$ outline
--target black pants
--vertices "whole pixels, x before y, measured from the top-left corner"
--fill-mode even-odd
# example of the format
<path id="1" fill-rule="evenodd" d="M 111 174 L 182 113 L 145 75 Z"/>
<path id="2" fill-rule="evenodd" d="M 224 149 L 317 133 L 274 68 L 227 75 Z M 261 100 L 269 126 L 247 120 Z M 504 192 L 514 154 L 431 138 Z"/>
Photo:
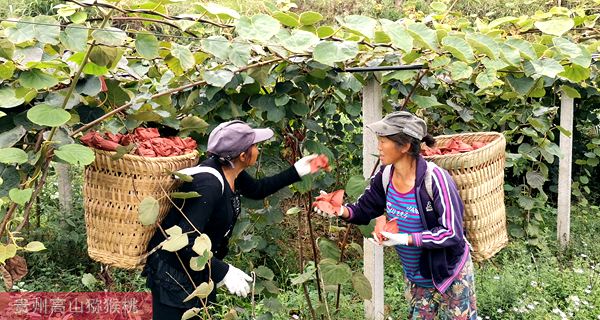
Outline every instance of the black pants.
<path id="1" fill-rule="evenodd" d="M 181 320 L 182 316 L 187 309 L 178 308 L 169 306 L 164 304 L 159 301 L 158 295 L 153 293 L 152 298 L 152 304 L 153 320 Z"/>

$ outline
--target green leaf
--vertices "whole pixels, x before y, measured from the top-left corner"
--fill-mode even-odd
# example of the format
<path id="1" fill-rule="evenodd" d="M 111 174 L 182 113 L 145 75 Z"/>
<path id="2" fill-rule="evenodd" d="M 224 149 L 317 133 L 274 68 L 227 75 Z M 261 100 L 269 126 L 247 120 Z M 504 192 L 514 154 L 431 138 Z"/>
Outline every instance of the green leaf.
<path id="1" fill-rule="evenodd" d="M 38 90 L 50 88 L 58 84 L 58 80 L 52 76 L 38 69 L 34 69 L 30 70 L 21 72 L 19 79 L 19 82 L 23 87 L 36 89 Z"/>
<path id="2" fill-rule="evenodd" d="M 14 188 L 9 191 L 9 196 L 12 201 L 22 206 L 24 206 L 31 198 L 33 191 L 31 188 L 21 189 Z"/>
<path id="3" fill-rule="evenodd" d="M 535 200 L 528 196 L 519 196 L 518 199 L 518 203 L 523 209 L 528 210 L 532 210 L 535 205 Z"/>
<path id="4" fill-rule="evenodd" d="M 181 318 L 181 320 L 186 320 L 191 319 L 198 316 L 202 311 L 203 310 L 197 307 L 194 307 L 189 309 L 184 312 Z M 234 318 L 232 319 L 238 319 L 236 318 L 238 317 Z"/>
<path id="5" fill-rule="evenodd" d="M 1 243 L 0 244 L 0 264 L 4 264 L 6 260 L 7 260 L 15 256 L 17 252 L 17 246 L 11 243 L 12 244 L 5 245 Z"/>
<path id="6" fill-rule="evenodd" d="M 7 80 L 12 78 L 15 70 L 16 70 L 15 64 L 11 61 L 8 61 L 0 65 L 0 80 Z"/>
<path id="7" fill-rule="evenodd" d="M 229 52 L 229 60 L 235 65 L 239 67 L 243 67 L 247 65 L 251 57 L 251 45 L 243 43 L 233 43 Z"/>
<path id="8" fill-rule="evenodd" d="M 89 165 L 94 161 L 95 157 L 94 153 L 89 147 L 78 144 L 66 144 L 55 150 L 55 155 L 59 158 L 73 165 Z"/>
<path id="9" fill-rule="evenodd" d="M 469 79 L 471 76 L 473 72 L 473 68 L 466 63 L 461 61 L 456 61 L 451 64 L 450 67 L 451 76 L 453 80 Z"/>
<path id="10" fill-rule="evenodd" d="M 20 177 L 19 172 L 14 165 L 13 166 L 11 162 L 9 166 L 0 164 L 0 197 L 4 197 L 8 196 L 9 191 L 13 188 L 19 188 L 20 182 Z M 3 163 L 4 150 L 0 149 L 0 163 Z"/>
<path id="11" fill-rule="evenodd" d="M 281 39 L 281 44 L 287 49 L 293 52 L 298 53 L 302 53 L 308 51 L 312 47 L 319 43 L 319 39 L 316 35 L 311 32 L 300 30 L 293 30 L 291 34 L 285 38 Z"/>
<path id="12" fill-rule="evenodd" d="M 35 20 L 31 17 L 23 17 L 14 27 L 10 27 L 5 30 L 5 34 L 7 35 L 8 40 L 15 44 L 17 44 L 32 40 L 35 38 L 35 26 L 31 23 Z"/>
<path id="13" fill-rule="evenodd" d="M 504 24 L 518 21 L 518 18 L 510 16 L 506 16 L 508 17 L 502 17 L 494 20 L 489 23 L 488 27 L 489 29 L 493 29 L 498 27 Z"/>
<path id="14" fill-rule="evenodd" d="M 430 3 L 430 6 L 434 11 L 438 13 L 442 13 L 448 10 L 448 8 L 446 4 L 442 2 L 437 1 Z"/>
<path id="15" fill-rule="evenodd" d="M 289 208 L 286 212 L 286 215 L 296 215 L 301 212 L 301 209 L 298 207 L 291 207 L 293 208 Z"/>
<path id="16" fill-rule="evenodd" d="M 236 31 L 241 38 L 251 40 L 266 41 L 272 38 L 276 34 L 278 33 L 281 27 L 280 23 L 275 19 L 270 16 L 263 14 L 258 14 L 251 17 L 241 17 L 236 24 Z"/>
<path id="17" fill-rule="evenodd" d="M 201 44 L 203 51 L 207 52 L 220 59 L 224 60 L 228 58 L 230 47 L 230 43 L 225 37 L 221 36 L 211 36 L 201 40 Z"/>
<path id="18" fill-rule="evenodd" d="M 35 23 L 39 23 L 41 25 L 34 25 L 35 33 L 35 37 L 38 41 L 42 43 L 57 44 L 60 33 L 60 27 L 58 21 L 54 17 L 41 15 L 35 17 L 34 20 Z"/>
<path id="19" fill-rule="evenodd" d="M 207 13 L 220 19 L 226 20 L 233 19 L 239 19 L 240 17 L 239 13 L 235 10 L 220 5 L 212 2 L 207 3 L 200 3 L 196 5 L 200 13 Z"/>
<path id="20" fill-rule="evenodd" d="M 572 42 L 567 39 L 559 37 L 556 37 L 552 39 L 553 45 L 557 48 L 559 52 L 571 58 L 576 58 L 582 55 L 582 50 L 579 46 Z"/>
<path id="21" fill-rule="evenodd" d="M 561 36 L 562 35 L 574 27 L 574 23 L 573 19 L 565 17 L 558 18 L 546 21 L 538 21 L 534 23 L 535 27 L 544 33 L 557 36 Z"/>
<path id="22" fill-rule="evenodd" d="M 537 75 L 548 76 L 546 77 L 555 78 L 557 75 L 565 70 L 561 64 L 555 60 L 551 58 L 543 58 L 545 59 L 535 60 L 529 61 L 533 67 Z"/>
<path id="23" fill-rule="evenodd" d="M 537 189 L 542 190 L 544 184 L 546 180 L 546 179 L 541 173 L 534 171 L 528 171 L 526 174 L 526 179 L 528 184 L 532 187 Z"/>
<path id="24" fill-rule="evenodd" d="M 70 15 L 70 19 L 73 23 L 78 24 L 84 23 L 87 19 L 88 16 L 86 12 L 84 11 L 79 11 L 77 12 L 71 16 Z"/>
<path id="25" fill-rule="evenodd" d="M 365 189 L 369 182 L 370 181 L 363 179 L 365 178 L 361 175 L 354 175 L 356 176 L 351 176 L 346 184 L 345 189 L 347 196 L 351 197 L 351 198 L 355 199 L 363 193 Z"/>
<path id="26" fill-rule="evenodd" d="M 423 23 L 415 23 L 410 25 L 409 25 L 407 30 L 412 37 L 419 43 L 421 47 L 435 51 L 438 47 L 437 43 L 437 39 L 436 32 L 428 27 Z"/>
<path id="27" fill-rule="evenodd" d="M 87 46 L 88 34 L 88 30 L 82 25 L 69 25 L 60 33 L 59 38 L 61 43 L 68 49 L 74 51 L 84 51 Z"/>
<path id="28" fill-rule="evenodd" d="M 579 92 L 575 89 L 570 86 L 566 85 L 562 85 L 561 87 L 560 85 L 560 91 L 567 96 L 574 99 L 575 98 L 581 98 L 581 96 Z"/>
<path id="29" fill-rule="evenodd" d="M 42 242 L 36 241 L 31 241 L 33 242 L 29 242 L 24 248 L 26 251 L 31 252 L 38 252 L 44 250 L 46 250 L 46 248 Z"/>
<path id="30" fill-rule="evenodd" d="M 190 191 L 192 192 L 172 192 L 170 195 L 171 198 L 176 199 L 187 199 L 199 197 L 201 195 L 194 191 Z"/>
<path id="31" fill-rule="evenodd" d="M 523 96 L 524 96 L 528 95 L 534 86 L 535 84 L 535 80 L 529 77 L 525 77 L 517 78 L 511 75 L 510 75 L 505 78 L 512 89 L 513 90 Z"/>
<path id="32" fill-rule="evenodd" d="M 326 258 L 336 260 L 334 261 L 339 261 L 341 253 L 341 252 L 337 245 L 333 242 L 328 239 L 324 238 L 319 238 L 317 241 L 319 249 L 320 254 L 322 258 Z"/>
<path id="33" fill-rule="evenodd" d="M 196 257 L 192 257 L 190 260 L 190 268 L 195 271 L 201 271 L 205 269 L 208 262 L 212 257 L 213 256 L 212 252 L 208 251 L 206 251 L 201 255 Z"/>
<path id="34" fill-rule="evenodd" d="M 273 17 L 283 24 L 283 25 L 294 28 L 300 26 L 299 18 L 296 14 L 291 12 L 286 12 L 278 11 L 274 13 L 273 12 Z"/>
<path id="35" fill-rule="evenodd" d="M 462 38 L 455 36 L 447 36 L 442 39 L 442 44 L 444 49 L 448 51 L 453 55 L 460 60 L 467 62 L 472 62 L 474 59 L 473 52 L 467 41 Z"/>
<path id="36" fill-rule="evenodd" d="M 274 274 L 272 270 L 265 266 L 260 266 L 254 270 L 257 276 L 264 279 L 269 280 L 273 280 L 275 275 Z"/>
<path id="37" fill-rule="evenodd" d="M 196 237 L 194 241 L 194 246 L 193 244 L 192 250 L 199 255 L 203 255 L 208 251 L 210 251 L 212 247 L 212 243 L 209 237 L 205 234 L 201 234 L 201 235 Z"/>
<path id="38" fill-rule="evenodd" d="M 369 39 L 373 39 L 375 34 L 375 29 L 377 25 L 377 21 L 374 19 L 369 17 L 358 15 L 349 15 L 344 17 L 343 24 L 344 27 L 365 37 Z"/>
<path id="39" fill-rule="evenodd" d="M 20 149 L 14 148 L 10 147 L 12 148 L 4 148 L 0 149 L 0 163 L 11 164 L 21 164 L 27 162 L 28 158 L 27 154 L 26 152 Z"/>
<path id="40" fill-rule="evenodd" d="M 195 297 L 199 298 L 200 299 L 206 299 L 213 290 L 214 288 L 214 282 L 210 279 L 209 282 L 204 282 L 199 285 L 192 293 L 183 300 L 184 303 L 189 301 Z"/>
<path id="41" fill-rule="evenodd" d="M 92 48 L 89 57 L 90 61 L 99 66 L 110 68 L 113 65 L 120 54 L 118 49 L 116 48 L 98 45 L 97 45 Z"/>
<path id="42" fill-rule="evenodd" d="M 307 281 L 314 279 L 314 276 L 317 270 L 314 266 L 314 262 L 313 264 L 311 260 L 307 265 L 304 272 L 296 277 L 291 278 L 291 284 L 294 285 L 298 285 L 306 282 Z"/>
<path id="43" fill-rule="evenodd" d="M 327 38 L 333 35 L 336 31 L 332 27 L 328 26 L 322 26 L 318 28 L 317 29 L 317 34 L 319 38 Z"/>
<path id="44" fill-rule="evenodd" d="M 183 248 L 189 244 L 188 234 L 182 234 L 182 229 L 178 226 L 174 226 L 164 231 L 170 236 L 164 243 L 162 249 L 171 252 L 175 252 Z"/>
<path id="45" fill-rule="evenodd" d="M 234 73 L 228 70 L 219 70 L 215 71 L 206 71 L 204 74 L 204 78 L 208 84 L 212 85 L 216 87 L 221 87 L 221 88 L 228 84 L 232 79 L 234 75 Z"/>
<path id="46" fill-rule="evenodd" d="M 578 45 L 581 51 L 581 55 L 580 55 L 576 57 L 572 57 L 571 60 L 572 63 L 584 68 L 589 68 L 591 64 L 592 58 L 591 54 L 586 47 L 582 45 Z"/>
<path id="47" fill-rule="evenodd" d="M 399 24 L 388 20 L 381 20 L 382 28 L 383 30 L 390 38 L 393 46 L 400 49 L 406 53 L 411 52 L 413 48 L 413 39 L 407 31 L 406 28 Z"/>
<path id="48" fill-rule="evenodd" d="M 24 137 L 27 132 L 27 128 L 26 130 L 22 125 L 19 125 L 14 128 L 4 132 L 0 133 L 0 149 L 4 148 L 8 148 L 13 146 Z"/>
<path id="49" fill-rule="evenodd" d="M 159 213 L 160 206 L 158 200 L 151 196 L 146 196 L 140 203 L 138 209 L 138 219 L 142 225 L 152 225 L 156 223 Z"/>
<path id="50" fill-rule="evenodd" d="M 82 284 L 89 289 L 93 289 L 95 284 L 97 283 L 97 279 L 91 274 L 90 273 L 86 273 L 82 276 L 81 280 Z"/>
<path id="51" fill-rule="evenodd" d="M 496 70 L 492 69 L 486 69 L 485 71 L 478 74 L 475 81 L 476 85 L 481 89 L 483 89 L 494 86 L 498 83 L 499 79 L 497 78 L 497 74 Z"/>
<path id="52" fill-rule="evenodd" d="M 52 106 L 45 104 L 39 104 L 28 110 L 27 114 L 27 118 L 32 122 L 38 125 L 45 126 L 53 127 L 57 127 L 62 125 L 68 122 L 71 118 L 71 114 L 64 110 L 59 107 Z"/>
<path id="53" fill-rule="evenodd" d="M 571 81 L 571 82 L 578 83 L 586 80 L 591 77 L 590 76 L 590 69 L 574 64 L 573 65 L 564 67 L 564 72 L 560 72 L 559 76 L 563 77 Z"/>
<path id="54" fill-rule="evenodd" d="M 17 99 L 15 90 L 11 88 L 4 88 L 0 89 L 0 108 L 11 108 L 19 106 L 24 103 L 25 100 L 22 98 L 18 98 Z"/>
<path id="55" fill-rule="evenodd" d="M 476 50 L 486 55 L 494 60 L 498 58 L 498 53 L 500 52 L 500 48 L 496 42 L 492 38 L 488 36 L 483 34 L 479 34 L 475 33 L 476 34 L 468 34 L 466 37 L 467 42 Z"/>
<path id="56" fill-rule="evenodd" d="M 509 46 L 505 44 L 501 44 L 501 54 L 505 61 L 514 66 L 519 66 L 521 62 L 521 58 L 520 51 L 517 49 L 513 47 Z"/>
<path id="57" fill-rule="evenodd" d="M 297 115 L 300 116 L 307 116 L 310 111 L 309 107 L 306 104 L 302 103 L 292 103 L 291 108 L 292 112 Z"/>
<path id="58" fill-rule="evenodd" d="M 127 38 L 127 34 L 123 30 L 113 27 L 109 27 L 104 29 L 98 30 L 94 30 L 92 33 L 92 38 L 98 42 L 98 43 L 107 45 L 112 46 L 119 46 L 123 44 Z"/>
<path id="59" fill-rule="evenodd" d="M 322 63 L 326 65 L 333 66 L 335 62 L 341 62 L 350 59 L 354 58 L 358 53 L 358 46 L 356 42 L 343 42 L 327 41 L 323 41 L 316 45 L 313 52 L 313 56 L 315 60 Z"/>
<path id="60" fill-rule="evenodd" d="M 307 11 L 300 14 L 299 20 L 300 24 L 301 24 L 305 26 L 313 25 L 323 19 L 323 16 L 319 13 L 311 11 Z"/>
<path id="61" fill-rule="evenodd" d="M 13 43 L 6 39 L 0 38 L 0 57 L 8 60 L 12 60 L 14 55 L 15 49 L 15 47 Z"/>
<path id="62" fill-rule="evenodd" d="M 330 285 L 335 285 L 347 283 L 351 279 L 352 275 L 351 269 L 347 264 L 343 263 L 338 263 L 337 261 L 330 259 L 322 259 L 319 265 L 324 283 Z"/>
<path id="63" fill-rule="evenodd" d="M 438 102 L 436 97 L 434 96 L 427 96 L 415 95 L 412 99 L 415 104 L 422 108 L 428 108 L 436 106 L 440 106 L 444 104 L 442 104 Z"/>
<path id="64" fill-rule="evenodd" d="M 159 56 L 159 44 L 157 38 L 152 34 L 141 33 L 136 36 L 135 45 L 136 50 L 140 56 L 146 59 L 151 59 L 155 58 Z"/>
<path id="65" fill-rule="evenodd" d="M 368 279 L 360 272 L 354 272 L 353 276 L 352 277 L 352 283 L 355 290 L 358 294 L 363 300 L 370 300 L 372 297 L 372 288 L 370 283 Z"/>
<path id="66" fill-rule="evenodd" d="M 518 50 L 519 50 L 520 54 L 527 59 L 536 59 L 537 55 L 531 43 L 521 39 L 512 38 L 505 41 L 505 44 Z"/>
<path id="67" fill-rule="evenodd" d="M 201 133 L 205 133 L 205 132 L 209 125 L 205 120 L 197 116 L 190 116 L 183 118 L 180 122 L 180 129 L 181 131 L 186 130 L 195 131 Z"/>
<path id="68" fill-rule="evenodd" d="M 189 70 L 194 67 L 195 63 L 195 59 L 192 53 L 188 47 L 173 43 L 171 50 L 171 55 L 177 59 L 180 63 L 180 65 L 183 69 L 185 71 Z"/>

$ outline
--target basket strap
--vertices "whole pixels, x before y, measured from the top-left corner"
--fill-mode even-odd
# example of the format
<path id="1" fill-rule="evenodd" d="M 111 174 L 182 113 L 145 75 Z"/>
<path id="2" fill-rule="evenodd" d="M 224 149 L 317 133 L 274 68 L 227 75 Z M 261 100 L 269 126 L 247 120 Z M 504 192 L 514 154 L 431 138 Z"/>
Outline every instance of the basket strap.
<path id="1" fill-rule="evenodd" d="M 424 179 L 425 179 L 425 186 L 428 196 L 429 194 L 430 199 L 433 199 L 433 183 L 432 179 L 433 173 L 433 169 L 437 167 L 438 166 L 434 163 L 429 161 L 426 161 L 427 165 L 427 168 Z"/>
<path id="2" fill-rule="evenodd" d="M 387 195 L 387 189 L 390 182 L 390 175 L 392 167 L 392 165 L 387 165 L 386 167 L 385 165 L 382 175 L 382 181 L 383 189 Z"/>
<path id="3" fill-rule="evenodd" d="M 432 200 L 433 198 L 433 192 L 432 187 L 433 183 L 432 179 L 433 169 L 438 166 L 433 162 L 427 161 L 427 169 L 425 175 L 425 186 L 427 193 Z M 387 189 L 390 182 L 390 174 L 392 165 L 386 165 L 383 171 L 382 178 L 382 182 L 383 188 L 387 194 Z"/>
<path id="4" fill-rule="evenodd" d="M 214 175 L 219 181 L 221 185 L 222 195 L 224 191 L 224 181 L 222 175 L 215 169 L 211 167 L 203 166 L 194 166 L 196 167 L 192 167 L 179 170 L 176 172 L 178 173 L 191 176 L 201 173 L 208 173 Z"/>

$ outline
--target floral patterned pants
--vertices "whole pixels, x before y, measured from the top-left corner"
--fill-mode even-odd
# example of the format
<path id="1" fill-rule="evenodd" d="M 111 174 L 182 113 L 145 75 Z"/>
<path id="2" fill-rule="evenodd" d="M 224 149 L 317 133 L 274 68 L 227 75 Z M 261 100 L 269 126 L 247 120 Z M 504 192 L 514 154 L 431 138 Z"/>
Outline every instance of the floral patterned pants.
<path id="1" fill-rule="evenodd" d="M 405 295 L 410 304 L 409 309 L 408 319 L 438 319 L 442 320 L 453 319 L 460 319 L 477 320 L 477 313 L 473 264 L 471 258 L 469 257 L 462 270 L 454 281 L 444 294 L 442 294 L 434 288 L 428 288 L 420 287 L 407 280 Z"/>

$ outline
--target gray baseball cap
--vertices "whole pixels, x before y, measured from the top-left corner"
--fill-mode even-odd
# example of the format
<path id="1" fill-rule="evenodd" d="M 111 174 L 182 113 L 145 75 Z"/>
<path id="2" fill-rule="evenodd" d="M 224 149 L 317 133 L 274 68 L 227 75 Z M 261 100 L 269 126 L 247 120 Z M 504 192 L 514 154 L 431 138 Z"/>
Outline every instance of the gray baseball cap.
<path id="1" fill-rule="evenodd" d="M 208 142 L 207 151 L 218 156 L 228 158 L 234 158 L 249 148 L 254 144 L 265 141 L 273 137 L 274 133 L 271 129 L 266 128 L 262 129 L 253 129 L 245 122 L 237 120 L 234 120 L 222 123 L 212 130 L 209 136 Z"/>
<path id="2" fill-rule="evenodd" d="M 373 131 L 377 136 L 388 136 L 400 133 L 403 133 L 420 141 L 427 135 L 427 126 L 424 120 L 409 112 L 403 111 L 397 111 L 388 114 L 381 120 L 367 125 L 366 127 Z"/>

